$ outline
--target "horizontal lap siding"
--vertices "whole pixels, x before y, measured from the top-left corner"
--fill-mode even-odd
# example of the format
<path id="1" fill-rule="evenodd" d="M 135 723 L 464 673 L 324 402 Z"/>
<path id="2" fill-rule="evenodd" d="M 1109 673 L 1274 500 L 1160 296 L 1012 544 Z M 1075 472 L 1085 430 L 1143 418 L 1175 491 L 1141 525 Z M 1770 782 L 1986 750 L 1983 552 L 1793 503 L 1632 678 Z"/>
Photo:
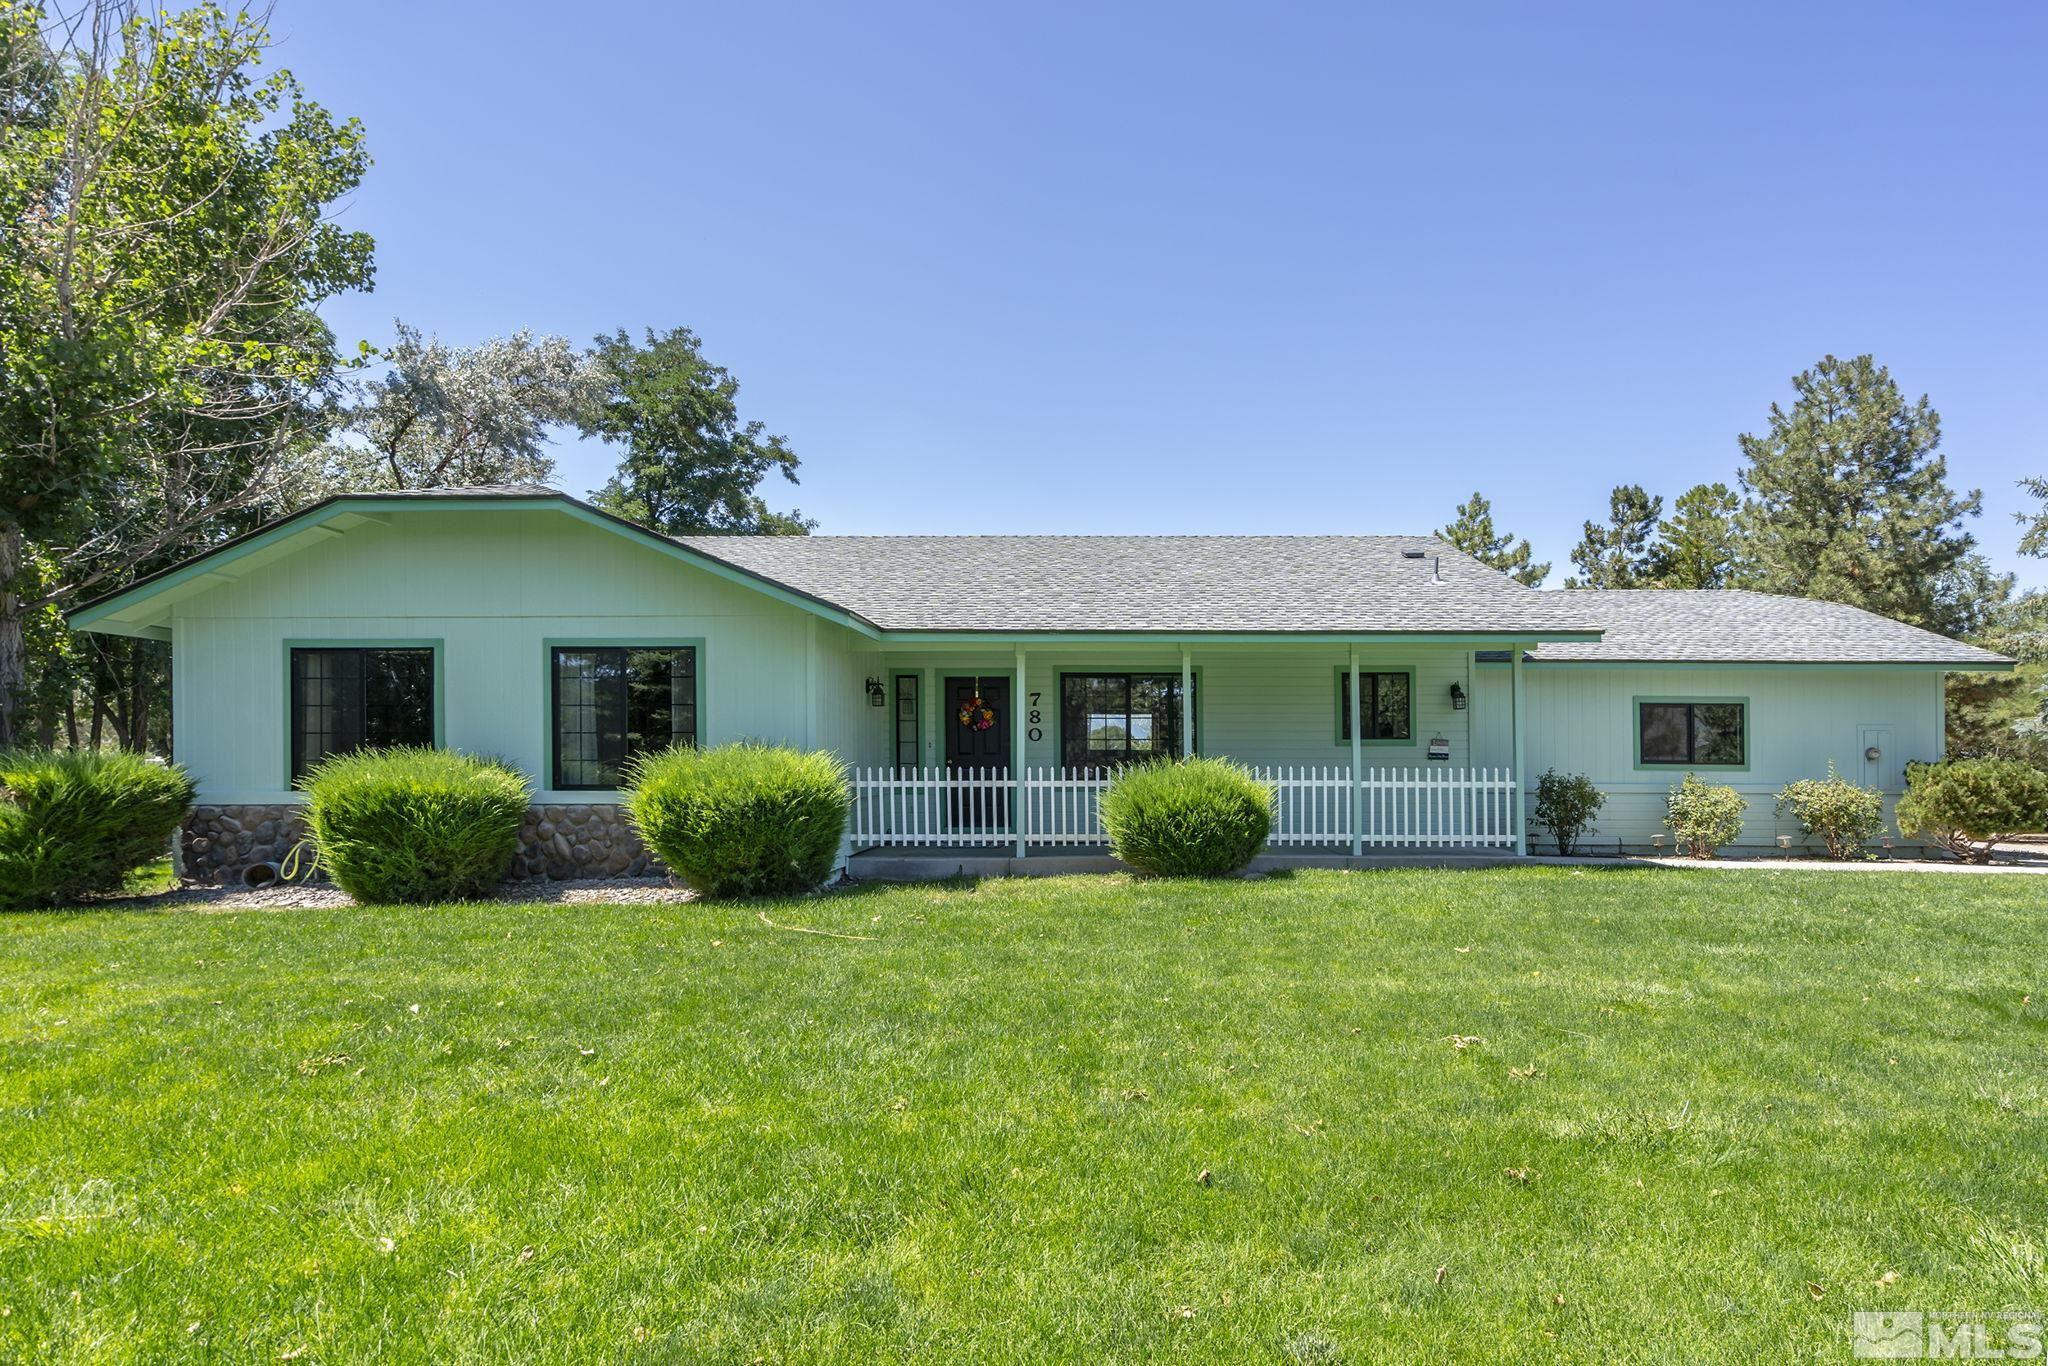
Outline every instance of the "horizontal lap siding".
<path id="1" fill-rule="evenodd" d="M 1850 781 L 1862 781 L 1863 765 L 1859 731 L 1865 724 L 1890 726 L 1893 744 L 1882 762 L 1888 824 L 1907 761 L 1937 759 L 1943 750 L 1942 680 L 1939 672 L 1902 669 L 1802 667 L 1630 668 L 1525 665 L 1529 787 L 1547 769 L 1586 774 L 1607 794 L 1594 846 L 1618 839 L 1631 846 L 1646 846 L 1662 829 L 1667 791 L 1684 778 L 1685 768 L 1638 770 L 1635 765 L 1635 699 L 1639 697 L 1727 697 L 1748 699 L 1748 770 L 1700 770 L 1703 780 L 1734 787 L 1748 799 L 1749 813 L 1742 844 L 1768 847 L 1780 833 L 1801 841 L 1796 821 L 1773 814 L 1775 793 L 1794 779 L 1825 777 L 1830 759 Z M 1480 705 L 1492 716 L 1507 708 L 1511 692 L 1507 666 L 1481 666 Z M 1504 762 L 1500 747 L 1512 744 L 1511 731 L 1484 727 L 1481 763 Z"/>

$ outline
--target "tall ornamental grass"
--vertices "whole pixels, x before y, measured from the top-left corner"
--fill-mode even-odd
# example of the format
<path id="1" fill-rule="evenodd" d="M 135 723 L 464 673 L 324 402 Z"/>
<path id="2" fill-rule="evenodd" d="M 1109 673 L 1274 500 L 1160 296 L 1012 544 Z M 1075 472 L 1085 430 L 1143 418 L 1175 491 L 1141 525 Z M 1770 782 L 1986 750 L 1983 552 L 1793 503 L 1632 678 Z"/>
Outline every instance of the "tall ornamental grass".
<path id="1" fill-rule="evenodd" d="M 0 908 L 17 909 L 68 903 L 89 895 L 117 892 L 132 873 L 169 853 L 171 840 L 191 808 L 196 788 L 183 768 L 146 756 L 123 752 L 18 750 L 0 754 Z"/>
<path id="2" fill-rule="evenodd" d="M 710 748 L 677 747 L 640 758 L 629 773 L 628 814 L 640 837 L 679 878 L 703 896 L 720 898 L 795 895 L 814 889 L 830 874 L 844 834 L 851 795 L 844 767 L 834 755 L 752 743 L 738 743 Z"/>
<path id="3" fill-rule="evenodd" d="M 529 797 L 523 774 L 499 760 L 428 748 L 397 747 L 356 751 L 324 760 L 301 781 L 308 798 L 305 816 L 322 866 L 337 885 L 363 904 L 418 903 L 472 899 L 487 893 L 503 878 L 516 851 Z"/>
<path id="4" fill-rule="evenodd" d="M 1275 802 L 1274 791 L 1241 766 L 1221 759 L 1191 758 L 1132 766 L 1118 774 L 1100 798 L 1100 816 L 1114 855 L 1139 871 L 1162 876 L 1219 877 L 1239 872 L 1261 851 L 1271 831 Z"/>

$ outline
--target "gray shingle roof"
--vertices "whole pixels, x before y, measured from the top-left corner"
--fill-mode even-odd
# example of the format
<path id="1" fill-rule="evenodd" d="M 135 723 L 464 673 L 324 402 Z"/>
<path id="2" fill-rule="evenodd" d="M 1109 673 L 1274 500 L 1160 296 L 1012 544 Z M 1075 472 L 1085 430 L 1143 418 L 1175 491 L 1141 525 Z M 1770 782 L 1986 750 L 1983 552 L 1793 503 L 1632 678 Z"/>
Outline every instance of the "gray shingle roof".
<path id="1" fill-rule="evenodd" d="M 1625 661 L 1951 664 L 1963 668 L 2010 664 L 2006 657 L 1846 605 L 1742 590 L 1552 590 L 1541 596 L 1573 601 L 1604 630 L 1600 641 L 1547 643 L 1532 650 L 1528 657 L 1543 661 Z"/>
<path id="2" fill-rule="evenodd" d="M 848 610 L 885 630 L 1043 632 L 1575 632 L 1595 629 L 1583 602 L 1531 590 L 1428 536 L 996 536 L 680 537 L 689 548 Z M 1432 574 L 1440 555 L 1442 582 Z"/>

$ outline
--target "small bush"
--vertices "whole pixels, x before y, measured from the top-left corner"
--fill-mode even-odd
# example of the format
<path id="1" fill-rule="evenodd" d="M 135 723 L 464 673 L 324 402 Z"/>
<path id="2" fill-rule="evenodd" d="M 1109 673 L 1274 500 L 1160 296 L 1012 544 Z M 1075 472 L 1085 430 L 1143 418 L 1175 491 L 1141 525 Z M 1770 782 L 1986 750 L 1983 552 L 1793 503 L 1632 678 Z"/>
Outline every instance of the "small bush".
<path id="1" fill-rule="evenodd" d="M 1990 863 L 1996 843 L 2017 834 L 2038 832 L 2048 827 L 2048 775 L 2026 763 L 2011 759 L 1977 758 L 1907 765 L 1907 789 L 1896 807 L 1901 834 L 1925 836 L 1963 860 L 1976 863 Z"/>
<path id="2" fill-rule="evenodd" d="M 1806 835 L 1820 837 L 1831 860 L 1852 858 L 1882 827 L 1882 794 L 1874 789 L 1863 788 L 1839 777 L 1831 761 L 1826 779 L 1802 779 L 1789 784 L 1777 793 L 1774 810 L 1779 815 L 1789 810 Z"/>
<path id="3" fill-rule="evenodd" d="M 1695 858 L 1711 858 L 1718 848 L 1737 839 L 1742 832 L 1746 802 L 1741 793 L 1731 787 L 1705 783 L 1696 774 L 1688 773 L 1680 785 L 1670 790 L 1665 823 L 1685 853 Z"/>
<path id="4" fill-rule="evenodd" d="M 358 751 L 325 759 L 300 782 L 308 797 L 306 819 L 322 866 L 337 885 L 363 904 L 418 903 L 474 898 L 487 892 L 502 879 L 517 848 L 529 794 L 522 774 L 499 760 L 428 748 L 398 747 Z"/>
<path id="5" fill-rule="evenodd" d="M 1536 787 L 1535 822 L 1552 833 L 1559 855 L 1570 856 L 1576 852 L 1579 839 L 1595 830 L 1595 817 L 1604 803 L 1604 796 L 1588 776 L 1580 774 L 1560 774 L 1550 768 L 1539 779 Z"/>
<path id="6" fill-rule="evenodd" d="M 1210 757 L 1136 765 L 1119 773 L 1100 798 L 1100 817 L 1114 855 L 1138 870 L 1155 875 L 1214 877 L 1239 872 L 1259 853 L 1270 833 L 1274 807 L 1274 792 L 1241 766 Z"/>
<path id="7" fill-rule="evenodd" d="M 850 794 L 843 765 L 829 753 L 743 743 L 709 748 L 674 748 L 641 758 L 629 775 L 628 815 L 644 842 L 688 885 L 708 897 L 794 895 L 813 889 L 829 875 L 845 829 Z"/>
<path id="8" fill-rule="evenodd" d="M 117 892 L 132 872 L 164 856 L 193 802 L 194 786 L 182 768 L 132 753 L 14 751 L 0 754 L 0 906 L 11 909 L 67 903 L 86 895 Z"/>

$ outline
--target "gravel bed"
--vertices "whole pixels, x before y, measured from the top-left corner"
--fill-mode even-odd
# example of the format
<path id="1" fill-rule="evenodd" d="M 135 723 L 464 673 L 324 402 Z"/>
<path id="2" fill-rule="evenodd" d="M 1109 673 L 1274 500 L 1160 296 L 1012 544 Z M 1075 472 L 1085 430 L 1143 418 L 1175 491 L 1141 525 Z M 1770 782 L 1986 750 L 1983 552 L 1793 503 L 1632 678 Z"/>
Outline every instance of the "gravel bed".
<path id="1" fill-rule="evenodd" d="M 204 885 L 192 885 L 158 895 L 104 904 L 154 908 L 179 908 L 211 912 L 339 908 L 356 904 L 348 894 L 326 882 L 273 885 L 258 889 Z M 507 902 L 553 904 L 680 904 L 694 899 L 694 893 L 664 878 L 622 878 L 563 880 L 533 879 L 502 883 L 488 899 Z"/>

